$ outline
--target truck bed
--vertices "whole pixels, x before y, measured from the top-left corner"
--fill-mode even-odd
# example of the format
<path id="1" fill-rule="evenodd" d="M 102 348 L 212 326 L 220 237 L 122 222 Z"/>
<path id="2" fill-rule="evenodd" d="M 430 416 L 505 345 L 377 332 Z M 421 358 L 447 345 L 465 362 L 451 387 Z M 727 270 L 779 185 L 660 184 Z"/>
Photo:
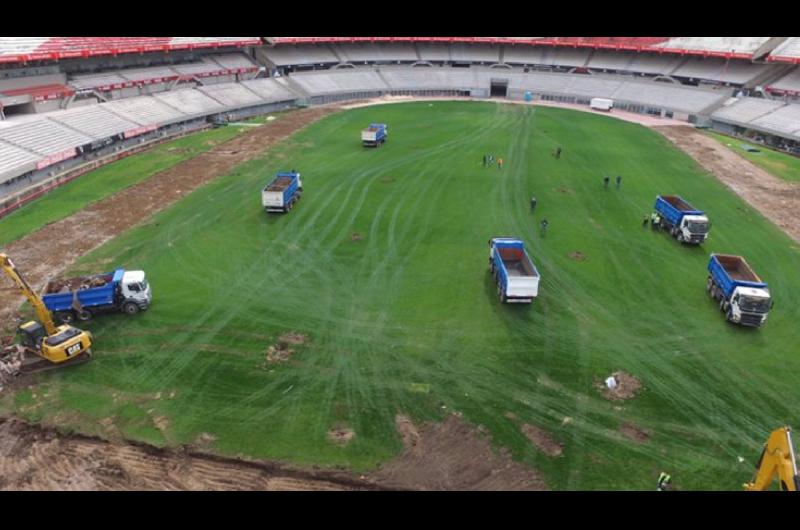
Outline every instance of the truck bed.
<path id="1" fill-rule="evenodd" d="M 521 276 L 536 276 L 536 273 L 530 263 L 525 257 L 524 253 L 521 249 L 515 248 L 498 248 L 499 253 L 507 272 L 510 277 Z"/>
<path id="2" fill-rule="evenodd" d="M 667 202 L 672 206 L 682 212 L 695 211 L 693 207 L 677 196 L 661 195 L 662 199 Z"/>
<path id="3" fill-rule="evenodd" d="M 54 280 L 48 283 L 43 294 L 68 293 L 74 291 L 102 287 L 106 285 L 113 280 L 113 274 L 100 274 L 96 275 Z"/>
<path id="4" fill-rule="evenodd" d="M 293 180 L 293 177 L 278 177 L 265 188 L 265 191 L 282 191 L 289 187 Z"/>
<path id="5" fill-rule="evenodd" d="M 760 283 L 761 280 L 749 266 L 745 260 L 737 256 L 722 255 L 716 254 L 717 259 L 726 272 L 734 281 L 753 282 Z"/>

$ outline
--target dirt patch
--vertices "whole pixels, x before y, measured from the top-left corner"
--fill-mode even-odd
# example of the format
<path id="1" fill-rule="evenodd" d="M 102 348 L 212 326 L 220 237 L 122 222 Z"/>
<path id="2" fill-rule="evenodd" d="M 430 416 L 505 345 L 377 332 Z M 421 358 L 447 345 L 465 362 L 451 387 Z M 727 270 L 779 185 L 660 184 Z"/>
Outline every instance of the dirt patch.
<path id="1" fill-rule="evenodd" d="M 641 383 L 633 376 L 623 371 L 618 371 L 611 374 L 617 380 L 617 385 L 614 389 L 610 389 L 605 385 L 604 381 L 595 382 L 595 386 L 606 399 L 614 401 L 631 399 L 635 397 L 637 392 L 642 388 Z"/>
<path id="2" fill-rule="evenodd" d="M 554 440 L 547 432 L 535 426 L 528 424 L 523 424 L 520 429 L 530 441 L 541 451 L 549 457 L 558 457 L 562 455 L 563 451 L 561 445 Z"/>
<path id="3" fill-rule="evenodd" d="M 575 191 L 571 188 L 563 186 L 556 188 L 555 191 L 556 191 L 563 194 L 571 194 Z"/>
<path id="4" fill-rule="evenodd" d="M 577 261 L 584 261 L 586 258 L 585 254 L 584 254 L 580 251 L 574 251 L 570 253 L 569 252 L 569 257 Z"/>
<path id="5" fill-rule="evenodd" d="M 308 338 L 304 335 L 296 332 L 284 332 L 278 339 L 277 343 L 268 347 L 266 351 L 266 359 L 268 363 L 287 362 L 296 351 L 289 346 L 304 345 Z"/>
<path id="6" fill-rule="evenodd" d="M 404 449 L 400 456 L 380 467 L 378 471 L 369 476 L 370 480 L 380 484 L 405 489 L 436 490 L 546 490 L 544 481 L 535 470 L 511 459 L 507 451 L 494 452 L 491 446 L 490 439 L 476 428 L 466 423 L 458 415 L 450 415 L 442 423 L 426 423 L 418 427 L 407 416 L 397 415 L 395 419 L 396 428 L 402 438 Z"/>
<path id="7" fill-rule="evenodd" d="M 159 429 L 163 433 L 168 429 L 170 425 L 170 419 L 166 416 L 161 415 L 153 417 L 153 422 L 157 429 Z"/>
<path id="8" fill-rule="evenodd" d="M 351 241 L 355 242 L 360 241 L 364 238 L 363 237 L 360 233 L 356 232 L 353 232 L 351 236 Z"/>
<path id="9" fill-rule="evenodd" d="M 213 445 L 217 438 L 212 434 L 206 432 L 202 432 L 197 436 L 193 442 L 193 446 L 204 449 L 208 448 Z"/>
<path id="10" fill-rule="evenodd" d="M 338 427 L 331 429 L 328 433 L 328 439 L 332 442 L 338 445 L 347 445 L 350 441 L 355 435 L 355 433 L 352 429 L 345 427 Z"/>
<path id="11" fill-rule="evenodd" d="M 169 206 L 201 186 L 231 171 L 238 165 L 254 158 L 278 142 L 325 116 L 339 110 L 336 106 L 310 108 L 289 112 L 268 126 L 249 129 L 209 150 L 156 174 L 144 181 L 98 202 L 89 205 L 73 215 L 50 224 L 31 234 L 6 246 L 4 250 L 24 272 L 27 280 L 37 292 L 52 278 L 61 273 L 78 258 L 109 240 L 150 218 L 155 213 Z M 1 296 L 0 301 L 0 326 L 9 325 L 10 317 L 24 301 L 23 296 Z M 12 287 L 12 283 L 4 275 L 0 280 L 0 287 Z"/>
<path id="12" fill-rule="evenodd" d="M 209 454 L 188 446 L 176 451 L 157 448 L 146 444 L 111 443 L 95 437 L 61 434 L 52 429 L 31 425 L 18 419 L 0 419 L 0 490 L 252 490 L 265 491 L 288 490 L 374 490 L 387 488 L 342 471 L 300 469 L 278 463 L 225 457 Z"/>
<path id="13" fill-rule="evenodd" d="M 307 341 L 307 337 L 305 335 L 295 332 L 286 332 L 279 337 L 279 344 L 289 345 L 287 344 L 296 345 L 302 345 Z"/>
<path id="14" fill-rule="evenodd" d="M 621 425 L 619 430 L 622 434 L 628 438 L 638 443 L 643 443 L 649 440 L 650 436 L 649 432 L 634 425 L 626 422 Z"/>
<path id="15" fill-rule="evenodd" d="M 784 181 L 772 175 L 721 144 L 716 140 L 689 126 L 677 127 L 653 127 L 675 145 L 696 160 L 700 165 L 780 228 L 796 241 L 800 241 L 800 216 L 796 215 L 800 208 L 800 184 Z"/>

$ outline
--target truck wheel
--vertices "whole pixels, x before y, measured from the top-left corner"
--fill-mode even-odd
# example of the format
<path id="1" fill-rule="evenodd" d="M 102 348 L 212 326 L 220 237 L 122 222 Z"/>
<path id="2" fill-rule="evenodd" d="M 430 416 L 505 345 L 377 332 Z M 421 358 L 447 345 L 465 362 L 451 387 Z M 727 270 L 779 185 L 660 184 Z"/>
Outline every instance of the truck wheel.
<path id="1" fill-rule="evenodd" d="M 725 300 L 724 298 L 720 300 L 719 307 L 722 312 L 726 312 L 728 308 Z"/>
<path id="2" fill-rule="evenodd" d="M 684 243 L 685 241 L 684 235 L 682 233 L 678 233 L 677 236 L 677 241 L 680 243 Z"/>
<path id="3" fill-rule="evenodd" d="M 123 305 L 123 311 L 128 315 L 133 315 L 139 312 L 140 308 L 139 308 L 138 304 L 137 304 L 133 302 L 128 302 Z"/>
<path id="4" fill-rule="evenodd" d="M 707 280 L 707 290 L 710 294 L 712 292 L 713 282 L 711 277 L 710 276 Z"/>
<path id="5" fill-rule="evenodd" d="M 81 321 L 87 321 L 91 319 L 92 315 L 91 311 L 85 309 L 80 311 L 77 314 L 77 319 Z"/>
<path id="6" fill-rule="evenodd" d="M 727 311 L 726 316 L 726 320 L 730 322 L 734 320 L 733 319 L 732 309 L 729 308 Z"/>
<path id="7" fill-rule="evenodd" d="M 75 314 L 71 311 L 65 311 L 67 312 L 62 312 L 58 314 L 58 318 L 62 323 L 66 324 L 70 324 L 74 322 L 75 320 Z"/>

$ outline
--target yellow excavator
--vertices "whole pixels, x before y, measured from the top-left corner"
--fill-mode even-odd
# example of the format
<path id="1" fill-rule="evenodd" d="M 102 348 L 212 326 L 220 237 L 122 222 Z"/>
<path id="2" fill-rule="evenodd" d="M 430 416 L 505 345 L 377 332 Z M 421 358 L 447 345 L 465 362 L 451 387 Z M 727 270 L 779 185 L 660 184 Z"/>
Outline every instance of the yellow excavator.
<path id="1" fill-rule="evenodd" d="M 5 253 L 0 253 L 0 266 L 27 298 L 34 309 L 39 321 L 30 321 L 20 325 L 17 332 L 20 338 L 20 345 L 4 350 L 6 356 L 20 356 L 15 360 L 20 366 L 19 373 L 31 373 L 84 362 L 91 358 L 92 337 L 90 333 L 69 325 L 56 326 L 50 312 L 40 298 L 21 275 L 9 257 Z"/>
<path id="2" fill-rule="evenodd" d="M 755 473 L 752 481 L 743 485 L 746 491 L 763 491 L 770 488 L 776 476 L 779 480 L 781 491 L 800 491 L 800 481 L 795 454 L 792 442 L 790 427 L 786 426 L 773 430 L 765 444 L 757 464 Z"/>

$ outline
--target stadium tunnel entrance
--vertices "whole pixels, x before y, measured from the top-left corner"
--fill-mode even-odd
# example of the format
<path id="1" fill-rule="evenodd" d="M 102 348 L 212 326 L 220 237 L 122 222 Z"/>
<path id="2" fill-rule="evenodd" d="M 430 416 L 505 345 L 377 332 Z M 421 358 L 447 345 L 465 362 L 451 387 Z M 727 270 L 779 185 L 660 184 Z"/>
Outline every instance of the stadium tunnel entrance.
<path id="1" fill-rule="evenodd" d="M 496 79 L 492 78 L 490 82 L 490 97 L 498 97 L 505 98 L 507 97 L 508 87 L 509 82 L 508 79 Z"/>

